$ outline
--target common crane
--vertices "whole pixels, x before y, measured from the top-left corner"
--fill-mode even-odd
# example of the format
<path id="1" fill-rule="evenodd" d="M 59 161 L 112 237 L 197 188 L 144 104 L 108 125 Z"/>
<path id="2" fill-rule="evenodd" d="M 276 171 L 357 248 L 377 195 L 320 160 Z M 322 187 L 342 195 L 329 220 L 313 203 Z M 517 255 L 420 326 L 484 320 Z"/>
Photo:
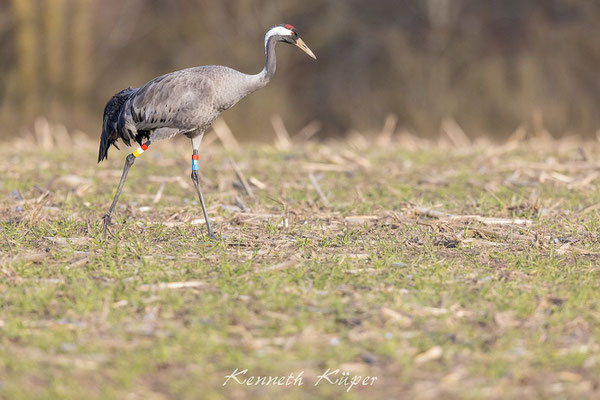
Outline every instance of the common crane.
<path id="1" fill-rule="evenodd" d="M 275 46 L 279 42 L 293 44 L 315 59 L 315 55 L 305 44 L 294 27 L 288 24 L 273 26 L 266 32 L 264 42 L 266 57 L 266 63 L 262 71 L 254 75 L 245 74 L 224 66 L 200 66 L 169 73 L 155 78 L 138 88 L 127 88 L 114 95 L 107 103 L 104 110 L 102 131 L 99 149 L 98 163 L 106 159 L 110 145 L 117 147 L 116 143 L 119 139 L 129 146 L 132 140 L 140 144 L 139 148 L 127 156 L 120 181 L 112 203 L 108 211 L 103 217 L 104 236 L 111 221 L 111 217 L 125 182 L 129 170 L 138 156 L 147 151 L 150 145 L 157 141 L 183 135 L 191 139 L 193 152 L 191 177 L 200 201 L 209 236 L 215 238 L 209 219 L 199 182 L 198 167 L 198 154 L 201 141 L 205 132 L 221 112 L 230 108 L 247 95 L 263 87 L 269 82 L 276 70 Z"/>

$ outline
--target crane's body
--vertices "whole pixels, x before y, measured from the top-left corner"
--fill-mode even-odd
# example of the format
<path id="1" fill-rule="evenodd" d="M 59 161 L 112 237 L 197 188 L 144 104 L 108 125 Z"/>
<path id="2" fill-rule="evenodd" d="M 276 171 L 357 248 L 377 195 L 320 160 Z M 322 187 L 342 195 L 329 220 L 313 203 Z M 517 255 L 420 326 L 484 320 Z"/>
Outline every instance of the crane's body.
<path id="1" fill-rule="evenodd" d="M 125 93 L 121 92 L 115 95 L 123 103 L 109 119 L 111 125 L 105 127 L 101 140 L 104 145 L 100 147 L 99 161 L 107 156 L 108 146 L 121 138 L 127 144 L 132 140 L 141 144 L 145 139 L 154 142 L 182 134 L 191 138 L 200 135 L 211 125 L 221 112 L 231 107 L 244 97 L 268 83 L 258 75 L 248 75 L 227 67 L 219 66 L 206 66 L 186 69 L 170 73 L 156 78 L 137 89 L 126 89 Z"/>
<path id="2" fill-rule="evenodd" d="M 198 181 L 198 151 L 203 134 L 211 125 L 221 112 L 231 107 L 247 95 L 265 86 L 270 80 L 276 70 L 275 46 L 277 42 L 281 41 L 296 45 L 312 57 L 316 58 L 300 38 L 292 25 L 277 25 L 268 30 L 265 37 L 266 64 L 262 71 L 256 75 L 245 74 L 224 66 L 203 66 L 190 68 L 166 74 L 153 79 L 139 88 L 131 88 L 125 89 L 114 95 L 105 106 L 98 162 L 106 159 L 110 144 L 115 146 L 119 139 L 130 146 L 132 140 L 140 144 L 140 148 L 127 157 L 120 184 L 110 209 L 104 217 L 104 225 L 105 231 L 110 222 L 111 216 L 123 186 L 129 169 L 137 157 L 147 149 L 151 143 L 179 135 L 184 135 L 191 139 L 193 148 L 192 179 L 197 190 L 210 237 L 214 237 Z"/>

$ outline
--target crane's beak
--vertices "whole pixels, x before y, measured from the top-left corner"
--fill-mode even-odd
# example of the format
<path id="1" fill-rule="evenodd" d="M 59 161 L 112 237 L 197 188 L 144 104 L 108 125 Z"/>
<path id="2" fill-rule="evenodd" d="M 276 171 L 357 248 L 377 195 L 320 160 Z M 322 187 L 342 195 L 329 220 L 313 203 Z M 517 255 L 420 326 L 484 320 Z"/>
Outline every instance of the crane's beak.
<path id="1" fill-rule="evenodd" d="M 294 44 L 294 45 L 298 47 L 302 50 L 312 58 L 316 60 L 317 59 L 315 55 L 314 54 L 303 41 L 301 38 L 297 38 Z"/>

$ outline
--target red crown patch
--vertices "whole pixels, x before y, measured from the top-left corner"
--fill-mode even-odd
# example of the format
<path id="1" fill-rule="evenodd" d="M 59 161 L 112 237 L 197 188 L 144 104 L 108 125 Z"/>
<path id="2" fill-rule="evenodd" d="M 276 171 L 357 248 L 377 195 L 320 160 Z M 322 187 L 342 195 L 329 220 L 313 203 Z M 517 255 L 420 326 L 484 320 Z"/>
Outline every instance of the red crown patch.
<path id="1" fill-rule="evenodd" d="M 289 24 L 285 24 L 284 27 L 289 30 L 294 30 L 294 27 L 293 26 Z"/>

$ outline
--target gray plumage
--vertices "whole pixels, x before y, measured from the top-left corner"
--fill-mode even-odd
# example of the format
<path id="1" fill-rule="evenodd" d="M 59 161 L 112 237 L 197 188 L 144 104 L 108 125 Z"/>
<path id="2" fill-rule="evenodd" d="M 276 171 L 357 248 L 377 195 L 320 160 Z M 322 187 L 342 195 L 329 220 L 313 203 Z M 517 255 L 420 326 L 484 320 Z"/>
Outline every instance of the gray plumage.
<path id="1" fill-rule="evenodd" d="M 119 138 L 129 146 L 132 140 L 141 144 L 146 138 L 153 142 L 182 134 L 191 138 L 201 135 L 211 125 L 221 112 L 231 107 L 247 95 L 265 86 L 274 74 L 276 67 L 275 46 L 277 42 L 282 41 L 297 45 L 314 57 L 298 36 L 297 32 L 292 28 L 293 35 L 289 38 L 276 32 L 281 26 L 272 27 L 267 33 L 265 42 L 266 64 L 262 71 L 255 75 L 245 74 L 224 66 L 203 66 L 190 68 L 166 74 L 155 78 L 139 88 L 130 88 L 117 93 L 107 104 L 104 111 L 104 120 L 99 151 L 98 163 L 105 159 L 110 145 L 115 145 Z"/>
<path id="2" fill-rule="evenodd" d="M 204 66 L 186 69 L 174 72 L 155 78 L 139 88 L 121 91 L 111 99 L 107 105 L 104 120 L 110 122 L 103 127 L 99 157 L 100 162 L 107 156 L 107 142 L 114 144 L 119 137 L 129 146 L 131 139 L 141 144 L 147 138 L 153 142 L 182 134 L 191 138 L 201 134 L 208 128 L 221 112 L 231 107 L 244 97 L 268 83 L 258 75 L 247 75 L 227 67 L 219 66 Z"/>

